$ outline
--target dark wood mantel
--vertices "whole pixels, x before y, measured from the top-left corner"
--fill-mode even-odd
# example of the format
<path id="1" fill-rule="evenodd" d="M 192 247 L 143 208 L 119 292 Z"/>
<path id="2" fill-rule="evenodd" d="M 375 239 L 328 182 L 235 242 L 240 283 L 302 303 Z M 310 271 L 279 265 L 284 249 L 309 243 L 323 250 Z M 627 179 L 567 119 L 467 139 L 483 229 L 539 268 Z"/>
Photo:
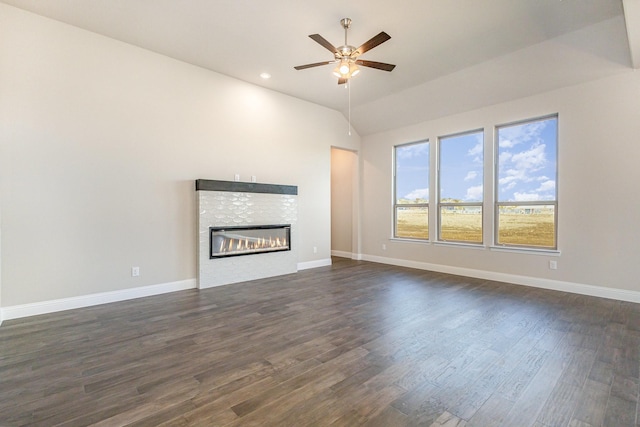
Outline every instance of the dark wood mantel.
<path id="1" fill-rule="evenodd" d="M 215 191 L 236 192 L 259 193 L 279 194 L 294 195 L 298 194 L 297 186 L 271 184 L 230 181 L 198 179 L 195 182 L 195 187 L 196 191 Z"/>

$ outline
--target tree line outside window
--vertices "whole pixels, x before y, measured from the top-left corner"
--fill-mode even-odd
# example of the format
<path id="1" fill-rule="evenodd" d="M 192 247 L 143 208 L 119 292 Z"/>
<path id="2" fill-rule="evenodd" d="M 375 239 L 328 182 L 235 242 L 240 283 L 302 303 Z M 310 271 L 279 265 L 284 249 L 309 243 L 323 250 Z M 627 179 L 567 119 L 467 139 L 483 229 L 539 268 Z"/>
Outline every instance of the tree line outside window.
<path id="1" fill-rule="evenodd" d="M 484 203 L 484 131 L 481 129 L 439 137 L 434 148 L 428 140 L 394 146 L 394 227 L 393 234 L 395 238 L 474 244 L 483 244 L 483 212 L 488 208 Z M 493 177 L 494 205 L 493 244 L 499 246 L 557 250 L 557 184 L 558 116 L 553 115 L 496 126 L 494 140 L 495 174 L 487 174 Z M 429 203 L 431 193 L 435 203 L 437 226 L 429 228 Z M 436 169 L 430 182 L 430 153 L 433 148 L 436 153 Z"/>

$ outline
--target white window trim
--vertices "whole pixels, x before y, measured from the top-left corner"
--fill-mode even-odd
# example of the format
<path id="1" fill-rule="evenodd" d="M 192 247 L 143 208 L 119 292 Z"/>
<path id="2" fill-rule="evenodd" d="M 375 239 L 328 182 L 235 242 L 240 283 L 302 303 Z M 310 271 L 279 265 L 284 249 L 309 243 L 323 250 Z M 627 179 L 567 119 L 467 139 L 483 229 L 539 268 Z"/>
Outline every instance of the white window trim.
<path id="1" fill-rule="evenodd" d="M 494 136 L 493 140 L 494 150 L 494 184 L 493 231 L 493 244 L 489 247 L 494 250 L 499 250 L 512 252 L 529 253 L 560 254 L 558 236 L 558 215 L 559 199 L 558 195 L 559 141 L 559 113 L 550 114 L 502 124 L 494 126 Z M 510 201 L 499 201 L 499 180 L 500 176 L 499 171 L 499 129 L 523 124 L 546 120 L 556 119 L 556 171 L 555 175 L 556 189 L 555 188 L 556 195 L 555 200 L 522 202 Z M 536 205 L 554 205 L 554 247 L 539 247 L 531 245 L 498 244 L 499 230 L 499 210 L 500 206 L 533 206 Z"/>
<path id="2" fill-rule="evenodd" d="M 440 191 L 440 187 L 441 177 L 440 173 L 441 169 L 441 143 L 443 139 L 453 138 L 459 136 L 468 135 L 478 133 L 482 135 L 483 143 L 483 160 L 485 149 L 485 136 L 484 128 L 476 129 L 444 135 L 438 137 L 436 146 L 437 152 L 436 163 L 437 161 L 436 174 L 436 218 L 437 218 L 435 231 L 436 239 L 434 243 L 439 244 L 461 246 L 470 246 L 478 248 L 485 248 L 484 235 L 484 219 L 485 215 L 484 202 L 484 189 L 483 192 L 483 200 L 476 202 L 461 202 L 457 203 L 451 202 L 442 202 Z M 481 234 L 482 240 L 479 242 L 475 242 L 451 240 L 443 240 L 441 237 L 441 206 L 479 206 L 481 210 Z M 484 182 L 484 163 L 482 170 Z"/>

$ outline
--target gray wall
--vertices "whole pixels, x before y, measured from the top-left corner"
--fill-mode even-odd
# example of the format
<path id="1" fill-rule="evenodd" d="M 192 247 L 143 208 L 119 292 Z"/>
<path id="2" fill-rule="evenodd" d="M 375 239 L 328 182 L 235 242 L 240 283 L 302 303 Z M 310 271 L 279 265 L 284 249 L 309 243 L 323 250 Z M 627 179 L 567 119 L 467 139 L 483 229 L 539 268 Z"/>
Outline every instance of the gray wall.
<path id="1" fill-rule="evenodd" d="M 634 292 L 610 293 L 606 295 L 640 300 L 640 264 L 637 260 L 640 246 L 640 224 L 637 219 L 640 211 L 640 200 L 637 196 L 637 184 L 640 180 L 638 161 L 640 157 L 640 73 L 628 70 L 611 77 L 439 119 L 363 138 L 361 151 L 363 166 L 363 251 L 365 259 L 419 266 L 462 274 L 473 275 L 547 287 L 590 292 L 589 286 Z M 490 216 L 493 197 L 489 177 L 491 173 L 493 126 L 555 113 L 559 114 L 558 198 L 559 202 L 558 247 L 561 253 L 557 257 L 541 254 L 498 251 L 487 247 L 479 249 L 453 245 L 409 243 L 391 239 L 392 210 L 389 196 L 392 190 L 392 149 L 394 145 L 428 138 L 434 144 L 439 136 L 481 128 L 485 129 L 485 243 L 491 244 L 490 227 L 494 218 Z M 559 269 L 550 271 L 548 261 L 557 260 Z M 434 207 L 430 212 L 430 224 L 434 224 L 436 211 Z M 388 250 L 381 250 L 384 242 Z"/>
<path id="2" fill-rule="evenodd" d="M 300 263 L 310 263 L 330 259 L 330 165 L 331 145 L 358 150 L 360 138 L 346 135 L 347 123 L 340 113 L 255 86 L 8 6 L 0 3 L 0 199 L 2 206 L 2 303 L 5 307 L 193 279 L 196 275 L 196 208 L 194 184 L 195 178 L 232 180 L 237 172 L 245 182 L 254 174 L 259 182 L 299 186 Z M 140 266 L 141 277 L 131 278 L 131 266 Z"/>

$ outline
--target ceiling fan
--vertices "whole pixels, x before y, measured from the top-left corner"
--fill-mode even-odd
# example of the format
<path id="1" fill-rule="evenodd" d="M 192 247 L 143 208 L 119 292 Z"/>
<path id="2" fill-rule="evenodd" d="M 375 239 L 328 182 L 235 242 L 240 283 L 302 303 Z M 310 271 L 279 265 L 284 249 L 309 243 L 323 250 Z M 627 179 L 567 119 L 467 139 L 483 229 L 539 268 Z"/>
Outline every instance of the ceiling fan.
<path id="1" fill-rule="evenodd" d="M 309 37 L 334 54 L 334 60 L 302 65 L 293 67 L 297 70 L 301 70 L 309 68 L 331 64 L 338 64 L 333 72 L 338 78 L 338 84 L 343 84 L 360 72 L 358 65 L 382 70 L 390 72 L 395 68 L 395 65 L 386 63 L 358 59 L 359 56 L 369 50 L 383 43 L 391 38 L 387 33 L 381 32 L 357 48 L 348 44 L 347 39 L 347 32 L 351 25 L 352 20 L 349 18 L 343 18 L 340 22 L 345 31 L 345 38 L 344 45 L 337 47 L 334 46 L 319 34 L 315 34 L 309 35 Z"/>

